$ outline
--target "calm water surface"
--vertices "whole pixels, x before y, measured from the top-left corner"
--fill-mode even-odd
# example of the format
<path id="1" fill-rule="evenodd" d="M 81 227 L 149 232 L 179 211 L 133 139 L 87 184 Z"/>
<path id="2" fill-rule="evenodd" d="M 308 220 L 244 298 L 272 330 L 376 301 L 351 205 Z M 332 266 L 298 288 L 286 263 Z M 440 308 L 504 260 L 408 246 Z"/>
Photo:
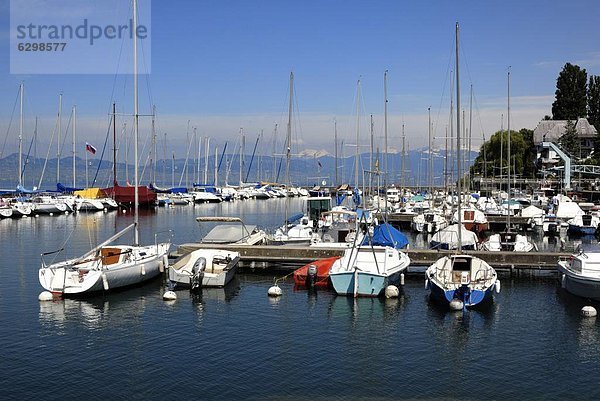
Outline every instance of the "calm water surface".
<path id="1" fill-rule="evenodd" d="M 134 289 L 88 299 L 38 303 L 37 296 L 41 290 L 37 278 L 41 252 L 57 249 L 68 239 L 67 254 L 77 255 L 131 222 L 131 215 L 115 213 L 45 217 L 18 220 L 0 220 L 0 386 L 3 399 L 291 399 L 599 399 L 598 376 L 600 369 L 600 323 L 594 319 L 582 319 L 577 312 L 586 303 L 559 290 L 554 279 L 514 280 L 502 278 L 502 291 L 489 309 L 465 313 L 444 311 L 429 302 L 421 277 L 408 278 L 402 297 L 396 300 L 344 298 L 325 291 L 314 293 L 295 291 L 290 281 L 281 285 L 284 294 L 279 300 L 266 297 L 274 275 L 239 274 L 227 289 L 206 289 L 196 296 L 181 290 L 177 302 L 167 303 L 160 298 L 165 286 L 160 279 Z M 175 229 L 174 244 L 193 241 L 203 233 L 193 218 L 199 215 L 241 215 L 247 223 L 271 227 L 282 221 L 286 204 L 278 199 L 158 210 L 141 218 L 143 243 L 154 242 L 154 232 Z M 293 211 L 302 209 L 300 201 L 295 201 Z"/>

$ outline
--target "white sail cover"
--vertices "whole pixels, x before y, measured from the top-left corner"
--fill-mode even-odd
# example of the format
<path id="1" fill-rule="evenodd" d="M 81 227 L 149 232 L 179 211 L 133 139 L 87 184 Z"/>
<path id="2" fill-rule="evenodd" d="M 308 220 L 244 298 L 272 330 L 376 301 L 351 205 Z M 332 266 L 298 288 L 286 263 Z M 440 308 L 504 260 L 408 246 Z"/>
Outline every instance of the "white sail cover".
<path id="1" fill-rule="evenodd" d="M 556 213 L 556 217 L 560 219 L 570 219 L 578 215 L 584 214 L 583 210 L 579 206 L 576 202 L 561 202 L 558 207 L 558 209 Z"/>
<path id="2" fill-rule="evenodd" d="M 543 210 L 535 206 L 532 205 L 525 208 L 521 211 L 521 216 L 527 218 L 543 216 L 544 214 Z"/>
<path id="3" fill-rule="evenodd" d="M 453 224 L 435 233 L 432 238 L 432 242 L 444 244 L 448 244 L 448 249 L 458 249 L 458 224 Z M 462 246 L 476 246 L 478 239 L 476 234 L 468 230 L 463 226 L 461 225 L 462 229 L 461 234 Z"/>

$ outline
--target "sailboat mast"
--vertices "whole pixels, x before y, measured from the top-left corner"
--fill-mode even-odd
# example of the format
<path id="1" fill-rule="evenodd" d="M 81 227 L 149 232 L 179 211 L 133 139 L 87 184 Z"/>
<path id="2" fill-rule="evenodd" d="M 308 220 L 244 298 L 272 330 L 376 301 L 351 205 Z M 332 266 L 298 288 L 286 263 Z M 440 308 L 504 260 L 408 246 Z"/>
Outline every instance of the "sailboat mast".
<path id="1" fill-rule="evenodd" d="M 117 167 L 116 162 L 116 106 L 114 102 L 113 105 L 113 110 L 112 114 L 113 122 L 113 186 L 114 188 L 117 184 L 116 171 Z M 113 191 L 113 197 L 114 195 L 114 189 Z"/>
<path id="2" fill-rule="evenodd" d="M 138 114 L 138 89 L 137 66 L 137 0 L 133 0 L 133 70 L 134 92 L 134 163 L 135 161 L 134 170 L 135 174 L 134 185 L 135 186 L 134 193 L 134 223 L 135 227 L 134 232 L 134 245 L 139 246 L 139 229 L 138 225 L 139 215 L 138 217 L 139 210 L 138 167 L 138 137 L 139 133 Z"/>
<path id="3" fill-rule="evenodd" d="M 507 128 L 508 132 L 507 149 L 508 160 L 507 167 L 507 184 L 508 202 L 507 223 L 507 232 L 510 228 L 511 200 L 511 163 L 510 159 L 511 155 L 511 142 L 510 119 L 510 67 L 509 65 L 507 76 Z"/>
<path id="4" fill-rule="evenodd" d="M 77 187 L 76 186 L 76 106 L 73 106 L 72 112 L 73 114 L 72 138 L 72 159 L 73 179 L 73 188 Z"/>
<path id="5" fill-rule="evenodd" d="M 338 120 L 334 119 L 334 144 L 335 150 L 334 148 L 335 160 L 335 186 L 339 185 L 338 176 L 338 147 L 337 126 L 337 121 Z"/>
<path id="6" fill-rule="evenodd" d="M 370 169 L 369 178 L 369 195 L 372 195 L 373 173 L 374 169 L 373 159 L 374 145 L 374 127 L 373 116 L 371 113 L 370 118 L 370 158 L 369 171 Z"/>
<path id="7" fill-rule="evenodd" d="M 22 156 L 22 150 L 23 128 L 23 103 L 24 89 L 24 85 L 22 82 L 20 85 L 20 112 L 19 135 L 19 144 L 18 167 L 18 181 L 20 187 L 23 183 Z"/>
<path id="8" fill-rule="evenodd" d="M 60 139 L 62 134 L 61 131 L 61 123 L 62 117 L 61 119 L 62 109 L 62 93 L 60 93 L 59 96 L 58 118 L 58 125 L 57 146 L 57 171 L 56 182 L 59 183 L 60 181 Z"/>
<path id="9" fill-rule="evenodd" d="M 206 137 L 205 142 L 205 152 L 204 165 L 205 169 L 204 174 L 204 184 L 208 184 L 208 171 L 209 165 L 208 165 L 210 146 L 210 137 Z"/>
<path id="10" fill-rule="evenodd" d="M 468 143 L 469 143 L 467 151 L 467 161 L 466 166 L 467 164 L 468 174 L 467 189 L 469 192 L 471 185 L 471 172 L 470 168 L 471 162 L 472 137 L 472 117 L 473 95 L 473 84 L 470 87 L 470 94 L 469 117 L 469 122 Z"/>
<path id="11" fill-rule="evenodd" d="M 360 121 L 360 78 L 357 82 L 357 86 L 356 109 L 357 114 L 356 131 L 356 141 L 355 162 L 355 187 L 358 191 L 359 185 L 359 143 Z"/>
<path id="12" fill-rule="evenodd" d="M 156 107 L 154 104 L 152 114 L 152 134 L 153 154 L 153 158 L 152 163 L 153 167 L 152 182 L 155 185 L 157 185 L 156 180 L 156 170 L 157 148 L 157 142 L 156 138 L 155 123 Z"/>
<path id="13" fill-rule="evenodd" d="M 460 148 L 461 150 L 460 141 L 461 134 L 460 127 L 460 103 L 459 58 L 459 25 L 457 21 L 456 26 L 456 39 L 455 37 L 456 45 L 456 87 L 457 133 L 457 188 L 458 200 L 457 204 L 458 212 L 458 251 L 462 252 L 462 214 L 461 203 L 462 199 L 461 176 L 461 157 Z"/>
<path id="14" fill-rule="evenodd" d="M 430 197 L 431 197 L 431 202 L 430 207 L 433 207 L 433 160 L 432 147 L 431 114 L 431 107 L 428 107 L 428 137 L 429 141 L 428 145 L 429 147 L 429 172 L 428 176 Z"/>
<path id="15" fill-rule="evenodd" d="M 386 210 L 387 208 L 387 185 L 388 163 L 388 107 L 387 84 L 387 75 L 388 71 L 386 70 L 384 73 L 384 149 L 384 172 L 385 170 L 384 177 L 384 183 L 386 202 Z"/>
<path id="16" fill-rule="evenodd" d="M 289 191 L 291 187 L 290 176 L 291 146 L 292 124 L 293 100 L 293 83 L 294 77 L 293 72 L 290 72 L 289 92 L 290 96 L 289 100 L 288 117 L 287 131 L 287 135 L 286 158 L 286 183 L 288 191 Z"/>
<path id="17" fill-rule="evenodd" d="M 406 156 L 405 141 L 405 125 L 403 122 L 402 127 L 402 149 L 401 170 L 401 180 L 402 194 L 404 193 L 405 187 L 404 189 L 405 183 L 405 160 Z"/>

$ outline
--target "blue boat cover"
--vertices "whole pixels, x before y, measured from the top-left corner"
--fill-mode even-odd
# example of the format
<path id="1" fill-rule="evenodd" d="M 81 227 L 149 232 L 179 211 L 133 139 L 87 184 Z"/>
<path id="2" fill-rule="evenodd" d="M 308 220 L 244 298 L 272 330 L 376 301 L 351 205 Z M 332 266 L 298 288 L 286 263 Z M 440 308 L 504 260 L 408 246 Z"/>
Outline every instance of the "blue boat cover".
<path id="1" fill-rule="evenodd" d="M 409 244 L 407 237 L 402 233 L 395 228 L 389 223 L 385 223 L 379 225 L 375 227 L 374 232 L 372 236 L 372 245 L 377 246 L 390 246 L 399 249 L 405 248 Z M 365 236 L 361 244 L 362 246 L 369 245 L 369 236 Z"/>
<path id="2" fill-rule="evenodd" d="M 31 190 L 25 189 L 22 185 L 18 185 L 16 191 L 18 193 L 31 194 L 41 192 L 38 190 Z"/>
<path id="3" fill-rule="evenodd" d="M 187 188 L 185 187 L 180 187 L 166 188 L 156 187 L 152 182 L 149 186 L 154 192 L 161 193 L 187 193 Z"/>
<path id="4" fill-rule="evenodd" d="M 62 192 L 62 193 L 78 191 L 84 189 L 82 188 L 78 188 L 68 187 L 60 183 L 58 183 L 56 184 L 58 192 Z"/>
<path id="5" fill-rule="evenodd" d="M 292 215 L 288 217 L 286 221 L 287 223 L 291 223 L 297 221 L 299 221 L 304 215 L 304 213 L 299 213 Z"/>

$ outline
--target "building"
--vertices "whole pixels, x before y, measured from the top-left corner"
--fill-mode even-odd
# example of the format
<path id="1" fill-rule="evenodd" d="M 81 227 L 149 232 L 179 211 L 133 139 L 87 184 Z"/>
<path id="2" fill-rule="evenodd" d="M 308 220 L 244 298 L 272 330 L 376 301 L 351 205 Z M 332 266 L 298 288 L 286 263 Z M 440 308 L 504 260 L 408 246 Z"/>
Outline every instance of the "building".
<path id="1" fill-rule="evenodd" d="M 538 150 L 537 155 L 538 164 L 544 169 L 554 166 L 560 162 L 559 156 L 551 149 L 541 147 L 541 142 L 551 142 L 558 144 L 560 138 L 565 132 L 567 120 L 541 120 L 533 132 L 533 138 Z M 594 148 L 594 143 L 598 134 L 594 126 L 588 122 L 587 118 L 580 118 L 576 120 L 575 128 L 580 141 L 581 151 L 581 155 L 570 155 L 576 158 L 587 158 L 592 152 Z"/>

